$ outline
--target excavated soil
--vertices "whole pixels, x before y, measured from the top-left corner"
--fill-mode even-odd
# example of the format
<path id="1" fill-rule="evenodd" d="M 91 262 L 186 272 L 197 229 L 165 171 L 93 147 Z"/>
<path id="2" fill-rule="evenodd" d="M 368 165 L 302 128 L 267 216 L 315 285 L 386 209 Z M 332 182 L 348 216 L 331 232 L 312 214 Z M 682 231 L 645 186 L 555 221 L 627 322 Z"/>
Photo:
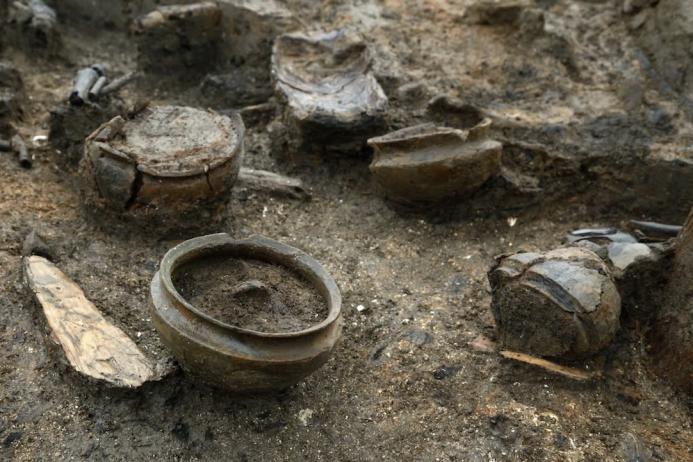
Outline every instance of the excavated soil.
<path id="1" fill-rule="evenodd" d="M 0 153 L 0 459 L 21 461 L 54 460 L 423 461 L 693 461 L 691 401 L 653 373 L 646 324 L 624 323 L 612 345 L 592 358 L 571 365 L 601 374 L 594 381 L 580 382 L 502 358 L 497 352 L 486 272 L 497 254 L 519 250 L 540 251 L 558 246 L 566 232 L 579 227 L 624 226 L 630 218 L 682 223 L 691 204 L 676 186 L 690 184 L 676 176 L 691 160 L 692 125 L 675 90 L 665 91 L 648 54 L 637 46 L 638 33 L 618 1 L 538 1 L 516 22 L 504 14 L 500 23 L 491 15 L 481 24 L 465 20 L 465 11 L 478 0 L 289 1 L 287 6 L 310 28 L 352 27 L 365 35 L 374 56 L 374 73 L 389 97 L 388 128 L 393 130 L 429 121 L 425 102 L 445 93 L 494 113 L 493 137 L 504 143 L 503 163 L 524 186 L 511 194 L 495 195 L 505 183 L 492 181 L 479 197 L 458 201 L 450 208 L 432 207 L 423 214 L 400 214 L 382 199 L 370 179 L 367 156 L 320 157 L 308 152 L 273 151 L 273 124 L 248 127 L 244 165 L 299 177 L 312 189 L 313 201 L 304 202 L 236 188 L 222 222 L 208 225 L 203 232 L 226 232 L 238 239 L 259 233 L 299 248 L 316 258 L 337 281 L 343 296 L 343 335 L 328 363 L 300 384 L 277 394 L 240 397 L 208 388 L 178 372 L 137 390 L 121 391 L 85 381 L 65 366 L 21 277 L 22 239 L 33 228 L 45 238 L 59 267 L 79 284 L 104 315 L 133 338 L 144 352 L 159 360 L 168 357 L 149 315 L 149 284 L 165 251 L 200 232 L 161 232 L 82 210 L 75 171 L 59 166 L 62 153 L 37 141 L 33 169 L 21 169 L 12 154 Z M 63 27 L 64 53 L 54 60 L 6 47 L 1 56 L 19 68 L 25 81 L 24 117 L 16 126 L 27 141 L 49 132 L 48 112 L 66 98 L 76 69 L 104 61 L 116 75 L 136 66 L 135 48 L 126 32 L 69 23 Z M 121 93 L 126 103 L 178 104 L 204 108 L 194 82 L 182 75 L 181 82 L 143 79 Z M 635 170 L 630 166 L 673 157 L 679 159 L 675 171 Z"/>
<path id="2" fill-rule="evenodd" d="M 188 302 L 213 318 L 225 323 L 248 329 L 264 332 L 288 332 L 306 329 L 326 318 L 328 309 L 325 301 L 316 290 L 301 276 L 287 268 L 258 260 L 244 260 L 226 257 L 211 257 L 185 264 L 176 271 L 173 277 L 174 286 Z"/>

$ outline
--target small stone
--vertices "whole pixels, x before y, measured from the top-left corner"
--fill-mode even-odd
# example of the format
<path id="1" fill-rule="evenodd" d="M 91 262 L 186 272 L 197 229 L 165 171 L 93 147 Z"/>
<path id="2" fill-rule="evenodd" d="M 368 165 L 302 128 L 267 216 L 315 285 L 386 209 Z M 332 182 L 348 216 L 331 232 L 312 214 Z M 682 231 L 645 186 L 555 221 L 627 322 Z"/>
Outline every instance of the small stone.
<path id="1" fill-rule="evenodd" d="M 3 441 L 3 446 L 4 448 L 8 448 L 15 442 L 20 440 L 23 435 L 22 432 L 17 431 L 15 432 L 10 432 L 7 436 Z"/>
<path id="2" fill-rule="evenodd" d="M 613 339 L 618 328 L 621 309 L 621 299 L 609 267 L 594 253 L 585 249 L 572 247 L 557 249 L 543 254 L 531 253 L 520 253 L 500 258 L 488 275 L 492 290 L 492 311 L 495 318 L 500 342 L 505 348 L 540 356 L 563 357 L 567 358 L 585 356 L 595 353 L 608 345 Z"/>
<path id="3" fill-rule="evenodd" d="M 419 329 L 415 329 L 406 333 L 402 338 L 408 341 L 415 346 L 420 347 L 427 344 L 431 342 L 433 338 L 430 333 Z"/>
<path id="4" fill-rule="evenodd" d="M 438 380 L 442 380 L 457 373 L 461 368 L 456 366 L 442 366 L 434 371 L 433 374 L 434 379 Z"/>
<path id="5" fill-rule="evenodd" d="M 315 412 L 311 409 L 306 408 L 308 409 L 304 409 L 300 410 L 297 417 L 300 423 L 305 427 L 307 427 L 310 423 L 313 417 L 314 413 Z"/>
<path id="6" fill-rule="evenodd" d="M 366 307 L 364 305 L 360 304 L 356 306 L 356 310 L 360 313 L 366 310 Z"/>

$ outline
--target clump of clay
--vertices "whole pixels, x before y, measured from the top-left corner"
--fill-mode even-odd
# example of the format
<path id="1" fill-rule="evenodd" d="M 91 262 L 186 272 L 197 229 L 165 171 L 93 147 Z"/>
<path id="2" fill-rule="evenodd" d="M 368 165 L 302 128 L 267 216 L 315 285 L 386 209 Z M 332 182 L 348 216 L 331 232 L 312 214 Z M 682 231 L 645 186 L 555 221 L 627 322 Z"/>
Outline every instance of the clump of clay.
<path id="1" fill-rule="evenodd" d="M 327 315 L 327 305 L 324 299 L 311 284 L 297 273 L 279 265 L 251 259 L 239 259 L 227 256 L 220 256 L 193 261 L 183 265 L 173 275 L 174 285 L 184 298 L 195 307 L 213 318 L 230 325 L 263 332 L 287 332 L 303 330 L 323 320 Z"/>
<path id="2" fill-rule="evenodd" d="M 621 299 L 608 267 L 594 252 L 580 248 L 561 248 L 541 254 L 528 252 L 501 257 L 488 275 L 493 293 L 491 308 L 496 321 L 499 338 L 505 348 L 541 356 L 572 358 L 593 354 L 607 346 L 613 339 L 618 329 L 621 310 Z"/>

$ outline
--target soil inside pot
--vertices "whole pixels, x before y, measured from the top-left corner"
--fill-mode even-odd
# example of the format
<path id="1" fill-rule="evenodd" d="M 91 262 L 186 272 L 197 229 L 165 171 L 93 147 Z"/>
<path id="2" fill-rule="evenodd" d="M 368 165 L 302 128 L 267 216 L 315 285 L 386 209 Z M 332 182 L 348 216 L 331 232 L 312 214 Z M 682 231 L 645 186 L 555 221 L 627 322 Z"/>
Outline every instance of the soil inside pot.
<path id="1" fill-rule="evenodd" d="M 182 296 L 191 304 L 210 316 L 225 323 L 248 329 L 266 332 L 286 332 L 303 330 L 327 318 L 328 309 L 326 301 L 314 287 L 298 273 L 283 266 L 257 260 L 248 260 L 222 256 L 218 256 L 193 261 L 185 264 L 176 270 L 173 276 L 173 283 Z"/>

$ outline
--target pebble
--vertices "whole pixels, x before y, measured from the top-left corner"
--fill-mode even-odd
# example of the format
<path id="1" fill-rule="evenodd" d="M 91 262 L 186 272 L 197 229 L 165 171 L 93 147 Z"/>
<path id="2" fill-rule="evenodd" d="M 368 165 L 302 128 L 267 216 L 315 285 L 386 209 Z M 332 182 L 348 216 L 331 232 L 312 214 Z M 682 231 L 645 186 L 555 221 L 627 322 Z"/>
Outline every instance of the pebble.
<path id="1" fill-rule="evenodd" d="M 315 412 L 311 409 L 307 408 L 299 411 L 297 417 L 301 424 L 305 427 L 307 427 L 310 423 L 313 417 L 314 413 Z"/>

